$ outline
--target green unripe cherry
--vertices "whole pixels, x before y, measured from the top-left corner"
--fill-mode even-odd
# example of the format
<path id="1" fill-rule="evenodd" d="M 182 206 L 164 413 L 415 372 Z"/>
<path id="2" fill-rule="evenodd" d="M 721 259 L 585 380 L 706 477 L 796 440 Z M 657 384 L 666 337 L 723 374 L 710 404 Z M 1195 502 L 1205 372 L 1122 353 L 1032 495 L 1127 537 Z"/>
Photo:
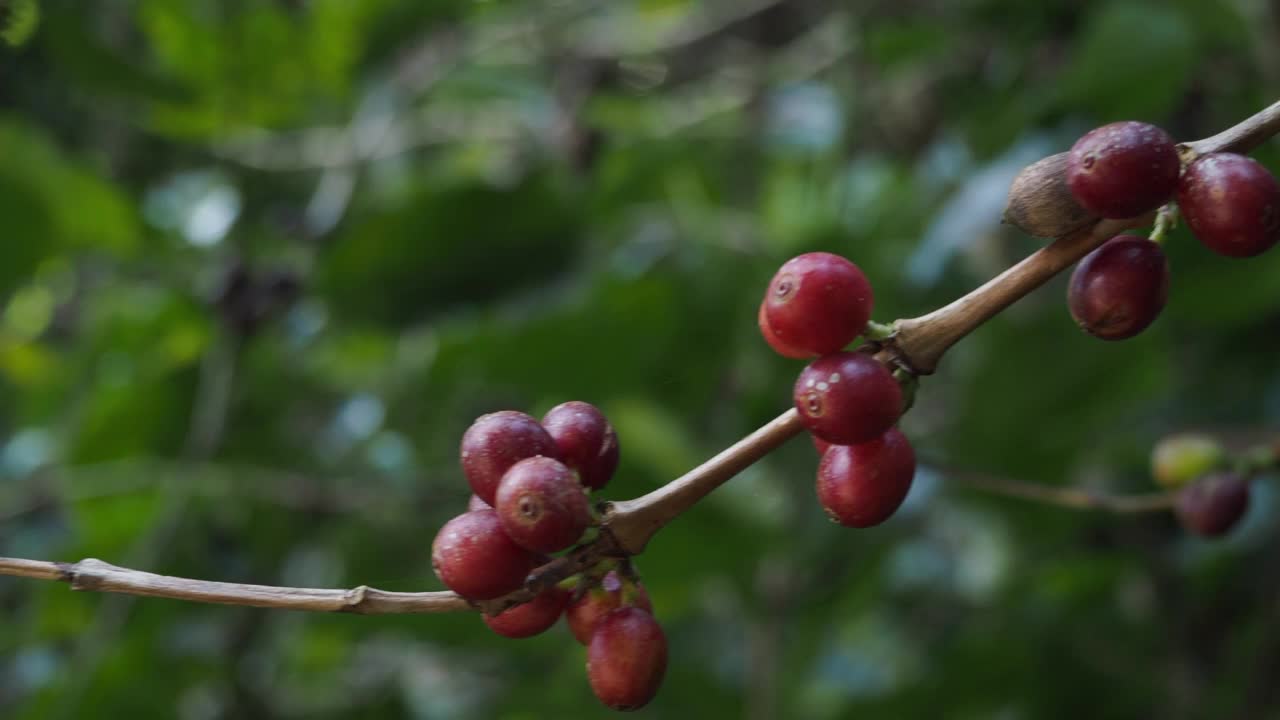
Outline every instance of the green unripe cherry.
<path id="1" fill-rule="evenodd" d="M 1171 489 L 1180 487 L 1222 466 L 1226 459 L 1225 450 L 1219 442 L 1210 436 L 1198 433 L 1183 433 L 1164 437 L 1153 449 L 1151 460 L 1152 475 L 1159 485 Z"/>

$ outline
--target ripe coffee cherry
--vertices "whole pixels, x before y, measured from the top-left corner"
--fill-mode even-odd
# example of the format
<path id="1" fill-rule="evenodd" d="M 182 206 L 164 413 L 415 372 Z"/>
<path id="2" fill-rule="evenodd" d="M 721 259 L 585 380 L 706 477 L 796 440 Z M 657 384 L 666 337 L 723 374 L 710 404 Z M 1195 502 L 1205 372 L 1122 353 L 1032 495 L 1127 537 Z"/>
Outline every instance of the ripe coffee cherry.
<path id="1" fill-rule="evenodd" d="M 592 518 L 585 492 L 574 472 L 555 459 L 538 456 L 520 461 L 510 468 L 500 482 L 494 507 L 505 532 L 516 543 L 530 550 L 545 553 L 557 552 L 571 545 L 581 537 Z"/>
<path id="2" fill-rule="evenodd" d="M 802 352 L 811 355 L 822 355 L 840 350 L 863 332 L 871 316 L 873 301 L 872 289 L 864 274 L 855 264 L 840 256 L 824 252 L 814 252 L 795 257 L 783 264 L 769 284 L 764 300 L 762 333 L 766 327 L 772 330 L 774 339 L 791 353 Z"/>
<path id="3" fill-rule="evenodd" d="M 502 411 L 484 415 L 477 419 L 463 435 L 460 451 L 462 468 L 474 493 L 488 504 L 493 505 L 499 482 L 510 467 L 521 460 L 539 455 L 557 458 L 558 450 L 554 441 L 537 420 L 527 414 L 515 411 Z"/>
<path id="4" fill-rule="evenodd" d="M 634 710 L 643 707 L 654 697 L 663 679 L 667 663 L 667 642 L 661 627 L 649 612 L 635 606 L 613 610 L 598 623 L 588 646 L 587 674 L 592 690 L 600 701 L 614 710 Z"/>
<path id="5" fill-rule="evenodd" d="M 1229 153 L 1214 153 L 1200 157 L 1187 167 L 1178 186 L 1178 204 L 1190 230 L 1210 250 L 1227 257 L 1251 257 L 1262 253 L 1280 241 L 1280 185 L 1264 166 L 1246 156 Z"/>
<path id="6" fill-rule="evenodd" d="M 479 510 L 465 513 L 452 519 L 441 528 L 433 541 L 432 560 L 436 574 L 451 590 L 470 600 L 485 600 L 499 597 L 520 588 L 536 561 L 536 556 L 512 541 L 503 531 L 496 512 L 492 510 Z"/>
<path id="7" fill-rule="evenodd" d="M 894 514 L 908 494 L 915 472 L 915 454 L 906 437 L 896 428 L 891 428 L 878 439 L 852 446 L 833 446 L 824 454 L 818 470 L 816 489 L 820 503 L 831 518 L 844 526 L 864 528 L 880 524 Z"/>
<path id="8" fill-rule="evenodd" d="M 814 361 L 801 372 L 794 386 L 793 399 L 803 425 L 818 438 L 839 445 L 849 445 L 877 438 L 896 422 L 902 410 L 902 394 L 898 383 L 884 366 L 866 354 L 843 352 L 824 356 Z"/>
<path id="9" fill-rule="evenodd" d="M 616 432 L 598 408 L 586 402 L 572 401 L 554 407 L 545 414 L 541 423 L 558 447 L 560 459 L 568 466 L 578 472 L 579 479 L 585 488 L 596 490 L 606 487 L 618 465 L 620 452 Z"/>
<path id="10" fill-rule="evenodd" d="M 1069 309 L 1077 324 L 1091 335 L 1106 340 L 1117 340 L 1132 337 L 1148 327 L 1160 313 L 1167 299 L 1169 279 L 1168 262 L 1159 245 L 1144 237 L 1133 235 L 1120 235 L 1109 240 L 1084 258 L 1076 267 L 1071 277 L 1068 292 Z"/>
<path id="11" fill-rule="evenodd" d="M 469 497 L 467 508 L 468 511 L 471 511 L 487 509 L 492 509 L 492 507 L 487 503 L 474 494 Z"/>
<path id="12" fill-rule="evenodd" d="M 1221 466 L 1226 461 L 1226 454 L 1222 446 L 1212 437 L 1196 433 L 1184 433 L 1165 437 L 1153 448 L 1151 460 L 1152 475 L 1159 484 L 1165 487 L 1174 488 L 1184 485 Z"/>
<path id="13" fill-rule="evenodd" d="M 600 619 L 613 610 L 626 606 L 635 606 L 652 613 L 652 606 L 647 593 L 641 583 L 625 583 L 616 571 L 611 571 L 602 580 L 599 586 L 590 589 L 570 604 L 566 611 L 566 618 L 571 632 L 581 644 L 586 645 L 590 642 L 593 631 Z"/>
<path id="14" fill-rule="evenodd" d="M 814 354 L 791 346 L 780 339 L 769 324 L 766 312 L 767 301 L 762 301 L 758 311 L 757 319 L 759 330 L 769 346 L 776 352 L 785 357 L 795 359 L 804 359 L 812 357 Z"/>
<path id="15" fill-rule="evenodd" d="M 570 597 L 569 591 L 553 586 L 542 592 L 526 603 L 508 609 L 494 616 L 482 615 L 483 620 L 487 626 L 499 635 L 516 639 L 531 637 L 540 634 L 554 625 L 564 611 Z"/>
<path id="16" fill-rule="evenodd" d="M 1208 537 L 1216 537 L 1226 534 L 1240 519 L 1248 508 L 1249 498 L 1249 481 L 1236 473 L 1222 472 L 1208 475 L 1180 491 L 1176 507 L 1176 513 L 1183 526 L 1194 533 Z"/>
<path id="17" fill-rule="evenodd" d="M 1105 218 L 1130 218 L 1152 210 L 1168 201 L 1176 190 L 1180 168 L 1180 161 L 1172 139 L 1165 131 L 1153 125 L 1129 121 L 1109 124 L 1092 130 L 1077 141 L 1068 154 L 1067 171 L 1067 184 L 1076 200 L 1086 209 Z"/>

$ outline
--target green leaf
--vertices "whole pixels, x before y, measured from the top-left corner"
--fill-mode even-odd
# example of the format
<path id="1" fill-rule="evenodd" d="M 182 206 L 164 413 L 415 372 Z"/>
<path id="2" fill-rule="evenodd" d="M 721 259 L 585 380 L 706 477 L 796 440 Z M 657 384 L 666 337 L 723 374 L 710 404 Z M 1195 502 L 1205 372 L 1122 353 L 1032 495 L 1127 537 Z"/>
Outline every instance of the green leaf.
<path id="1" fill-rule="evenodd" d="M 1185 91 L 1200 55 L 1195 32 L 1182 14 L 1169 5 L 1140 2 L 1115 2 L 1096 6 L 1074 46 L 1071 63 L 1056 82 L 1061 107 L 1087 111 L 1101 119 L 1158 119 L 1168 114 Z"/>

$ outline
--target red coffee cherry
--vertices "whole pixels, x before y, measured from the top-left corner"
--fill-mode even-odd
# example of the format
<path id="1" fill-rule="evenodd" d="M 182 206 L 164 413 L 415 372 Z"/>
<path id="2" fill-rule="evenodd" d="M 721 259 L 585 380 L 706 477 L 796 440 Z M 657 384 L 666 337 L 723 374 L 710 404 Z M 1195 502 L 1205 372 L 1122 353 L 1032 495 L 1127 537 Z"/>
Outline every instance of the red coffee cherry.
<path id="1" fill-rule="evenodd" d="M 598 623 L 588 646 L 587 674 L 592 690 L 600 701 L 614 710 L 634 710 L 643 707 L 655 696 L 663 679 L 667 663 L 667 642 L 660 625 L 649 612 L 637 607 L 614 609 Z"/>
<path id="2" fill-rule="evenodd" d="M 1104 218 L 1130 218 L 1160 207 L 1171 198 L 1178 183 L 1180 162 L 1173 140 L 1164 130 L 1150 124 L 1129 121 L 1113 123 L 1094 129 L 1079 139 L 1067 156 L 1067 183 L 1072 194 L 1082 207 Z"/>
<path id="3" fill-rule="evenodd" d="M 570 401 L 554 407 L 545 414 L 541 423 L 558 447 L 560 459 L 567 465 L 577 471 L 582 485 L 590 489 L 596 490 L 604 488 L 612 477 L 618 465 L 620 451 L 616 432 L 599 409 L 589 403 L 578 401 Z"/>
<path id="4" fill-rule="evenodd" d="M 460 451 L 462 468 L 474 493 L 486 503 L 493 505 L 498 485 L 502 477 L 512 465 L 526 458 L 536 456 L 558 457 L 558 450 L 554 441 L 538 421 L 527 414 L 515 411 L 502 411 L 480 416 L 463 435 Z"/>
<path id="5" fill-rule="evenodd" d="M 436 574 L 449 589 L 470 600 L 484 600 L 496 598 L 519 589 L 537 561 L 535 556 L 512 541 L 503 531 L 496 512 L 492 510 L 481 510 L 464 513 L 452 519 L 441 528 L 433 541 L 432 560 Z"/>
<path id="6" fill-rule="evenodd" d="M 570 598 L 569 591 L 553 586 L 540 593 L 528 602 L 508 609 L 496 615 L 482 615 L 482 619 L 488 627 L 498 634 L 507 637 L 517 639 L 535 636 L 545 631 L 555 624 L 563 612 Z"/>
<path id="7" fill-rule="evenodd" d="M 592 516 L 585 492 L 575 473 L 562 463 L 552 458 L 537 456 L 520 461 L 511 467 L 500 482 L 494 507 L 505 532 L 514 542 L 532 551 L 550 553 L 565 549 L 577 541 L 591 522 Z"/>
<path id="8" fill-rule="evenodd" d="M 779 351 L 792 358 L 796 352 L 818 355 L 839 351 L 864 331 L 872 313 L 873 295 L 870 284 L 862 272 L 855 264 L 840 256 L 824 252 L 814 252 L 795 257 L 783 264 L 770 282 L 764 299 L 761 328 L 768 342 L 770 337 L 765 328 L 772 330 L 772 336 L 787 352 Z"/>
<path id="9" fill-rule="evenodd" d="M 1236 473 L 1220 472 L 1209 475 L 1183 488 L 1179 493 L 1175 510 L 1182 525 L 1191 532 L 1207 537 L 1222 536 L 1232 529 L 1246 512 L 1249 502 L 1249 481 Z"/>
<path id="10" fill-rule="evenodd" d="M 878 439 L 856 445 L 831 447 L 822 457 L 817 476 L 816 491 L 820 503 L 832 519 L 844 526 L 864 528 L 880 524 L 893 515 L 907 496 L 916 468 L 914 451 L 906 437 L 896 428 L 891 428 Z"/>
<path id="11" fill-rule="evenodd" d="M 468 511 L 482 510 L 485 509 L 492 509 L 492 507 L 473 493 L 469 498 L 467 508 Z"/>
<path id="12" fill-rule="evenodd" d="M 815 436 L 830 443 L 848 445 L 875 439 L 896 422 L 902 410 L 902 394 L 898 383 L 884 366 L 866 354 L 843 352 L 824 356 L 814 361 L 800 373 L 793 390 L 793 399 L 803 425 Z"/>
<path id="13" fill-rule="evenodd" d="M 804 359 L 813 357 L 814 353 L 808 352 L 791 346 L 780 339 L 769 324 L 765 311 L 767 302 L 762 302 L 758 311 L 757 323 L 762 336 L 773 350 L 784 357 L 795 359 Z"/>
<path id="14" fill-rule="evenodd" d="M 1280 184 L 1261 164 L 1246 156 L 1229 153 L 1215 153 L 1201 156 L 1187 167 L 1178 186 L 1178 204 L 1191 232 L 1210 250 L 1227 257 L 1251 257 L 1261 254 L 1280 241 Z"/>
<path id="15" fill-rule="evenodd" d="M 1117 340 L 1132 337 L 1148 327 L 1156 319 L 1166 303 L 1169 284 L 1169 269 L 1167 259 L 1160 246 L 1147 238 L 1135 235 L 1120 235 L 1109 240 L 1081 260 L 1073 272 L 1068 289 L 1068 307 L 1077 324 L 1091 335 L 1106 340 Z"/>
<path id="16" fill-rule="evenodd" d="M 652 613 L 652 606 L 649 597 L 642 584 L 625 582 L 616 571 L 611 571 L 602 580 L 599 586 L 588 590 L 570 604 L 566 611 L 567 623 L 574 637 L 583 645 L 588 644 L 596 625 L 600 619 L 613 610 L 621 607 L 633 605 Z"/>

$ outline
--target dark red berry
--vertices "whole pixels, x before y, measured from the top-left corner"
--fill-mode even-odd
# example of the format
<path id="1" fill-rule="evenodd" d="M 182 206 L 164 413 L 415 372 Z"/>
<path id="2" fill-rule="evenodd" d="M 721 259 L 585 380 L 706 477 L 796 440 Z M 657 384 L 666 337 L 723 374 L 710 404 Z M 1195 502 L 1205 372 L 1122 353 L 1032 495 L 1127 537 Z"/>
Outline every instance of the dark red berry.
<path id="1" fill-rule="evenodd" d="M 840 256 L 823 252 L 814 252 L 795 257 L 783 264 L 770 282 L 764 298 L 762 332 L 767 328 L 772 330 L 773 338 L 789 351 L 784 354 L 793 358 L 795 353 L 822 355 L 840 350 L 863 332 L 871 316 L 873 303 L 872 289 L 864 274 L 855 264 Z"/>
<path id="2" fill-rule="evenodd" d="M 1169 269 L 1166 256 L 1159 245 L 1144 237 L 1133 235 L 1120 235 L 1109 240 L 1084 258 L 1073 271 L 1068 288 L 1068 307 L 1077 324 L 1091 335 L 1106 340 L 1117 340 L 1132 337 L 1146 328 L 1156 319 L 1166 303 L 1169 283 Z"/>
<path id="3" fill-rule="evenodd" d="M 492 510 L 480 510 L 465 513 L 452 519 L 441 528 L 433 541 L 432 560 L 436 575 L 454 592 L 470 600 L 484 600 L 499 597 L 520 588 L 538 558 L 511 540 L 503 531 L 496 512 Z"/>
<path id="4" fill-rule="evenodd" d="M 474 493 L 488 504 L 493 505 L 499 482 L 508 469 L 520 460 L 539 455 L 557 458 L 558 450 L 553 439 L 535 418 L 517 411 L 502 411 L 480 416 L 464 434 L 460 448 L 461 465 Z"/>
<path id="5" fill-rule="evenodd" d="M 492 509 L 492 507 L 487 503 L 474 494 L 472 494 L 469 499 L 467 509 L 469 511 L 488 509 Z"/>
<path id="6" fill-rule="evenodd" d="M 587 673 L 592 690 L 600 701 L 614 710 L 634 710 L 643 707 L 654 697 L 663 679 L 667 663 L 667 645 L 665 636 L 659 624 L 648 611 L 635 607 L 616 609 L 601 619 L 592 635 L 588 648 Z"/>
<path id="7" fill-rule="evenodd" d="M 611 571 L 602 580 L 599 586 L 588 590 L 570 604 L 566 611 L 566 618 L 570 629 L 575 638 L 583 645 L 588 644 L 596 625 L 603 616 L 620 607 L 635 606 L 652 613 L 652 605 L 647 593 L 641 583 L 624 581 L 616 571 Z"/>
<path id="8" fill-rule="evenodd" d="M 1247 510 L 1249 502 L 1249 481 L 1236 473 L 1221 472 L 1208 475 L 1181 490 L 1177 499 L 1176 513 L 1183 526 L 1195 533 L 1209 538 L 1223 535 L 1233 528 Z"/>
<path id="9" fill-rule="evenodd" d="M 1200 157 L 1187 167 L 1178 186 L 1178 204 L 1190 230 L 1206 247 L 1219 254 L 1230 257 L 1251 257 L 1262 253 L 1280 241 L 1280 184 L 1261 164 L 1246 156 L 1229 153 L 1214 153 Z"/>
<path id="10" fill-rule="evenodd" d="M 896 422 L 902 410 L 902 394 L 898 383 L 884 366 L 868 355 L 860 353 L 841 352 L 822 357 L 814 361 L 801 372 L 794 386 L 793 398 L 802 423 L 814 435 L 830 443 L 848 445 L 875 439 Z"/>
<path id="11" fill-rule="evenodd" d="M 1129 121 L 1113 123 L 1094 129 L 1079 139 L 1068 154 L 1067 169 L 1067 184 L 1072 194 L 1082 207 L 1104 218 L 1127 218 L 1137 216 L 1159 207 L 1171 198 L 1178 183 L 1180 161 L 1172 138 L 1163 130 L 1150 124 Z"/>
<path id="12" fill-rule="evenodd" d="M 813 357 L 815 353 L 808 352 L 793 347 L 782 341 L 773 330 L 765 313 L 767 302 L 763 300 L 758 311 L 757 323 L 760 331 L 769 346 L 776 352 L 785 357 L 795 359 L 804 359 Z"/>
<path id="13" fill-rule="evenodd" d="M 578 540 L 591 522 L 592 516 L 585 492 L 573 471 L 555 459 L 539 456 L 520 461 L 510 468 L 499 485 L 494 507 L 505 532 L 517 544 L 535 552 L 550 553 L 565 549 Z"/>
<path id="14" fill-rule="evenodd" d="M 915 473 L 915 454 L 907 438 L 896 428 L 891 428 L 879 438 L 865 443 L 847 446 L 834 446 L 824 454 L 818 470 L 816 488 L 819 502 L 833 520 L 847 527 L 865 528 L 880 524 L 893 515 L 907 496 Z"/>
<path id="15" fill-rule="evenodd" d="M 528 602 L 508 609 L 494 616 L 483 615 L 482 619 L 488 627 L 498 634 L 506 637 L 518 639 L 530 637 L 540 634 L 554 625 L 564 611 L 570 597 L 569 591 L 553 586 L 543 591 Z"/>
<path id="16" fill-rule="evenodd" d="M 592 404 L 579 401 L 570 401 L 554 407 L 544 415 L 541 423 L 558 447 L 560 459 L 567 465 L 577 471 L 582 485 L 590 489 L 597 490 L 606 487 L 618 465 L 620 451 L 616 433 L 601 411 Z"/>
<path id="17" fill-rule="evenodd" d="M 811 434 L 810 437 L 815 448 L 815 449 L 820 457 L 826 453 L 832 446 L 832 444 L 816 436 Z"/>

